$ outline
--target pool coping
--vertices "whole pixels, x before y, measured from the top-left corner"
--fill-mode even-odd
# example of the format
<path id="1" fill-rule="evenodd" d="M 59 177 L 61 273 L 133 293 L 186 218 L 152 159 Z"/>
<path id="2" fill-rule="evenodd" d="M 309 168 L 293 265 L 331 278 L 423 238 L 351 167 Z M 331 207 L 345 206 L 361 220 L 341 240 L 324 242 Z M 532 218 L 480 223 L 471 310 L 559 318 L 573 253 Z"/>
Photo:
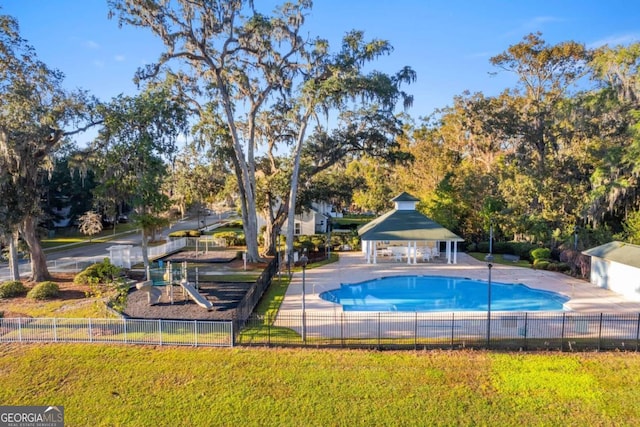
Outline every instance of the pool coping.
<path id="1" fill-rule="evenodd" d="M 440 262 L 419 263 L 412 265 L 401 262 L 386 261 L 368 265 L 360 252 L 341 252 L 339 262 L 305 270 L 305 310 L 311 312 L 342 312 L 342 306 L 323 300 L 318 296 L 322 292 L 334 288 L 343 283 L 354 283 L 389 276 L 414 275 L 435 275 L 467 277 L 473 279 L 488 280 L 488 265 L 464 253 L 457 254 L 457 264 L 448 264 Z M 522 283 L 532 288 L 556 292 L 571 298 L 565 304 L 565 308 L 570 311 L 585 313 L 640 313 L 640 302 L 632 301 L 612 291 L 598 287 L 588 281 L 574 278 L 561 273 L 493 263 L 492 273 L 492 281 L 508 283 Z M 296 312 L 302 309 L 302 272 L 295 272 L 280 308 L 280 312 Z"/>

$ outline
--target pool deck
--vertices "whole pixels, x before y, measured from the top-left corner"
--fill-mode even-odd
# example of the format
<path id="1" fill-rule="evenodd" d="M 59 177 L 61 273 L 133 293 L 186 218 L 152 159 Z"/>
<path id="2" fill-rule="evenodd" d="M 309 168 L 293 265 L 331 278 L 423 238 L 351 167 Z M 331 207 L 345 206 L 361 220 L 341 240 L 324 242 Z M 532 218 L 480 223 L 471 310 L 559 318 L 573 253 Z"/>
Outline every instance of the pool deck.
<path id="1" fill-rule="evenodd" d="M 318 268 L 307 269 L 305 275 L 305 302 L 306 310 L 312 312 L 331 312 L 342 311 L 341 306 L 319 299 L 319 293 L 338 287 L 342 283 L 355 283 L 387 276 L 412 275 L 431 275 L 456 276 L 484 280 L 488 280 L 488 269 L 486 263 L 479 261 L 464 253 L 458 253 L 457 264 L 448 264 L 438 261 L 410 265 L 405 262 L 397 262 L 386 260 L 373 264 L 367 264 L 361 252 L 342 252 L 338 263 L 329 264 Z M 492 271 L 492 281 L 510 283 L 522 283 L 534 288 L 557 292 L 572 299 L 564 304 L 568 309 L 576 312 L 607 313 L 635 312 L 640 314 L 640 302 L 631 301 L 620 295 L 611 291 L 597 287 L 587 281 L 573 278 L 561 273 L 498 264 L 494 264 Z M 281 307 L 281 311 L 289 312 L 300 311 L 302 306 L 302 272 L 295 272 Z"/>

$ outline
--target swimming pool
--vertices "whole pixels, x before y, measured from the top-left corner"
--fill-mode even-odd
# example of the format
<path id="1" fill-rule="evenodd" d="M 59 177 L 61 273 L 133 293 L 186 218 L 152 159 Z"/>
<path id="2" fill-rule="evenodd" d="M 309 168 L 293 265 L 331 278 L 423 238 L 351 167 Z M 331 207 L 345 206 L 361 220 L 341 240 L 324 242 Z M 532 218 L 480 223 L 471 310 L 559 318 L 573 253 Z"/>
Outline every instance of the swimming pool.
<path id="1" fill-rule="evenodd" d="M 392 276 L 353 284 L 343 284 L 338 288 L 323 292 L 319 296 L 324 300 L 342 305 L 344 311 L 398 311 L 402 312 L 483 311 L 487 311 L 487 281 L 458 277 L 434 276 Z M 533 289 L 523 284 L 498 283 L 491 281 L 491 311 L 556 311 L 563 310 L 563 305 L 569 298 L 553 292 Z"/>

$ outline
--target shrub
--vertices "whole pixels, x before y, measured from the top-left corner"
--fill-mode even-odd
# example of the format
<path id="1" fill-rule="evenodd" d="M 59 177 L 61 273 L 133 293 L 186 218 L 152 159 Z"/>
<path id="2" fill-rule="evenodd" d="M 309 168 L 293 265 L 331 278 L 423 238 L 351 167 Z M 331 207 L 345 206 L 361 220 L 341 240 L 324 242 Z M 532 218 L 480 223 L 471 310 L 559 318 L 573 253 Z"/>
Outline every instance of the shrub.
<path id="1" fill-rule="evenodd" d="M 41 300 L 55 298 L 59 296 L 59 286 L 55 283 L 50 281 L 46 281 L 38 284 L 34 287 L 28 292 L 27 297 L 32 299 Z"/>
<path id="2" fill-rule="evenodd" d="M 228 231 L 226 232 L 222 232 L 214 234 L 216 238 L 221 238 L 225 240 L 227 246 L 233 246 L 237 245 L 240 239 L 237 233 L 232 231 Z"/>
<path id="3" fill-rule="evenodd" d="M 483 253 L 488 253 L 489 251 L 489 243 L 487 242 L 479 242 L 478 244 L 477 242 L 476 249 L 477 251 Z"/>
<path id="4" fill-rule="evenodd" d="M 550 264 L 550 262 L 546 260 L 539 259 L 535 259 L 537 260 L 534 260 L 533 267 L 535 269 L 546 270 Z"/>
<path id="5" fill-rule="evenodd" d="M 547 270 L 551 271 L 564 272 L 568 272 L 570 269 L 569 265 L 565 263 L 559 262 L 552 262 L 547 266 Z"/>
<path id="6" fill-rule="evenodd" d="M 0 284 L 0 298 L 11 298 L 21 296 L 27 293 L 27 288 L 19 281 L 11 281 Z"/>
<path id="7" fill-rule="evenodd" d="M 121 273 L 121 269 L 110 262 L 109 258 L 105 258 L 102 263 L 93 264 L 75 276 L 74 283 L 79 284 L 86 284 L 109 283 L 113 282 Z"/>
<path id="8" fill-rule="evenodd" d="M 169 233 L 168 237 L 172 238 L 193 237 L 200 237 L 202 233 L 198 230 L 178 230 L 180 231 L 176 231 Z"/>
<path id="9" fill-rule="evenodd" d="M 531 250 L 531 255 L 534 260 L 534 265 L 536 260 L 546 260 L 550 259 L 551 251 L 550 249 L 546 248 L 536 248 L 538 249 Z"/>

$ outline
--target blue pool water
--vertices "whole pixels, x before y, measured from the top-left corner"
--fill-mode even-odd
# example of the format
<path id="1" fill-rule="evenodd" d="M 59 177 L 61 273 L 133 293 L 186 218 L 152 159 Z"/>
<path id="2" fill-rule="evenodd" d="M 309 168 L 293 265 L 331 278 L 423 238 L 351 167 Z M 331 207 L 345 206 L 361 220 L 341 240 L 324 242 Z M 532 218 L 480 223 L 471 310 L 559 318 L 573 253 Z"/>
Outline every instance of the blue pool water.
<path id="1" fill-rule="evenodd" d="M 393 276 L 352 284 L 342 284 L 340 288 L 322 292 L 319 296 L 324 300 L 342 305 L 344 311 L 399 311 L 403 312 L 446 311 L 486 311 L 488 294 L 487 281 L 456 277 L 434 276 Z M 523 284 L 491 283 L 491 311 L 554 311 L 563 310 L 563 304 L 570 299 L 557 293 L 529 288 Z"/>

